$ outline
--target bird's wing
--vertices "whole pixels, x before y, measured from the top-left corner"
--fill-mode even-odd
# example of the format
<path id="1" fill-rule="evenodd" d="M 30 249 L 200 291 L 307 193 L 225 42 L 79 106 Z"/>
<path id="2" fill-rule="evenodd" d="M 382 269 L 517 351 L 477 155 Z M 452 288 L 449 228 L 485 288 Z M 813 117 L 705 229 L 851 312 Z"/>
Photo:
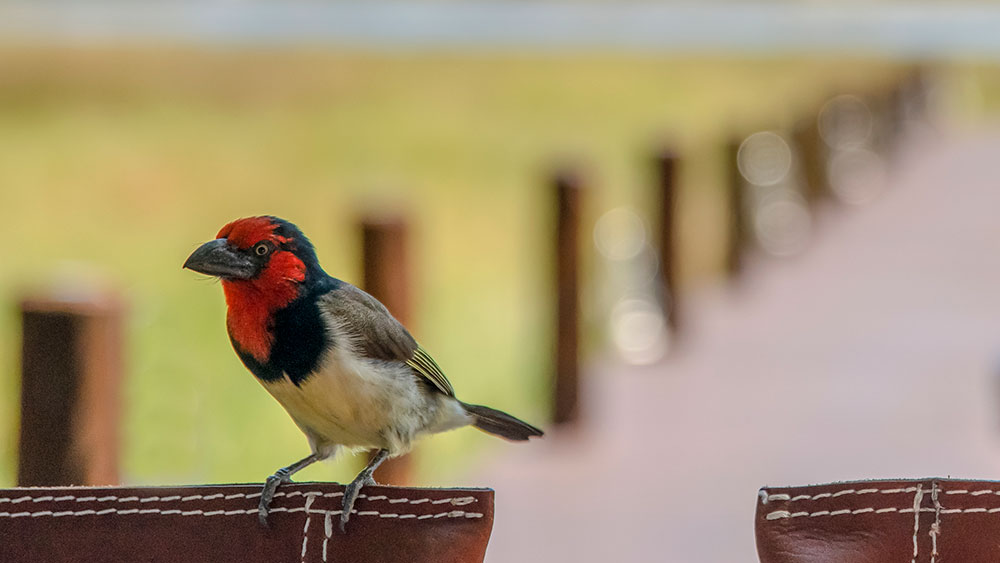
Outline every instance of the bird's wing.
<path id="1" fill-rule="evenodd" d="M 425 378 L 444 394 L 454 397 L 455 393 L 453 387 L 431 356 L 419 346 L 403 325 L 393 317 L 383 304 L 369 294 L 350 284 L 343 282 L 322 298 L 321 307 L 332 317 L 339 327 L 351 336 L 357 349 L 362 356 L 372 359 L 404 362 L 418 374 Z"/>
<path id="2" fill-rule="evenodd" d="M 412 367 L 415 371 L 432 382 L 437 388 L 447 395 L 454 397 L 455 393 L 453 387 L 434 360 L 423 348 L 418 346 L 413 355 L 406 363 Z"/>

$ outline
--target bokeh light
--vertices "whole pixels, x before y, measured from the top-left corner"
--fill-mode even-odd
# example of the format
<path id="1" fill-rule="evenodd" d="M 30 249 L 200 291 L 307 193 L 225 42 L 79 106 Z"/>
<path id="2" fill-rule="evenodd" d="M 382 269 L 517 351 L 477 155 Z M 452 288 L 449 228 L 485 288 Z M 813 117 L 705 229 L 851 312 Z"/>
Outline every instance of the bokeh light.
<path id="1" fill-rule="evenodd" d="M 612 339 L 623 359 L 631 364 L 651 364 L 663 358 L 668 349 L 668 333 L 661 308 L 656 302 L 643 298 L 630 298 L 623 299 L 613 308 L 611 318 Z"/>
<path id="2" fill-rule="evenodd" d="M 871 141 L 874 125 L 874 121 L 872 112 L 868 105 L 859 97 L 854 95 L 840 95 L 828 101 L 820 111 L 818 124 L 821 137 L 830 148 L 839 149 L 861 146 Z"/>
<path id="3" fill-rule="evenodd" d="M 601 291 L 610 309 L 608 316 L 609 340 L 623 361 L 633 364 L 645 364 L 657 361 L 666 354 L 668 333 L 660 301 L 669 302 L 671 296 L 659 295 L 660 288 L 657 282 L 660 266 L 656 251 L 650 243 L 647 224 L 632 206 L 619 206 L 609 210 L 599 217 L 593 229 L 594 245 L 606 264 L 606 275 Z"/>
<path id="4" fill-rule="evenodd" d="M 596 247 L 601 254 L 609 260 L 622 261 L 633 259 L 642 251 L 647 242 L 647 230 L 644 222 L 635 211 L 628 207 L 617 207 L 607 212 L 599 218 L 595 225 L 593 235 Z"/>
<path id="5" fill-rule="evenodd" d="M 758 204 L 754 224 L 757 239 L 762 248 L 769 253 L 778 256 L 787 256 L 799 253 L 807 246 L 811 234 L 812 221 L 808 206 L 800 194 L 790 189 L 778 189 L 769 194 Z"/>
<path id="6" fill-rule="evenodd" d="M 850 149 L 837 151 L 831 156 L 828 168 L 828 181 L 832 191 L 839 200 L 845 203 L 856 205 L 867 203 L 875 198 L 883 191 L 886 180 L 886 168 L 883 158 L 871 150 L 863 148 Z"/>
<path id="7" fill-rule="evenodd" d="M 786 178 L 791 168 L 792 162 L 792 153 L 787 141 L 776 133 L 766 131 L 752 134 L 744 140 L 739 149 L 737 159 L 740 172 L 749 184 L 761 186 L 767 186 L 777 184 Z"/>

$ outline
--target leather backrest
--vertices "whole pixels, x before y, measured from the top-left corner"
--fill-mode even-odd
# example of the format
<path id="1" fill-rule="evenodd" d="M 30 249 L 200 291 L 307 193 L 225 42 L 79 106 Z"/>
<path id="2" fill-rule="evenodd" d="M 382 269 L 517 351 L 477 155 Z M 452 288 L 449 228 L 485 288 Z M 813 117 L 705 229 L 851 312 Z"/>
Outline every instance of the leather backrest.
<path id="1" fill-rule="evenodd" d="M 63 563 L 140 561 L 153 563 L 290 562 L 364 561 L 369 562 L 482 562 L 491 532 L 493 519 L 493 490 L 484 489 L 425 489 L 365 486 L 344 534 L 337 529 L 343 486 L 325 483 L 282 484 L 273 503 L 268 529 L 260 528 L 256 515 L 261 485 L 228 485 L 136 488 L 86 487 L 21 488 L 0 490 L 0 563 L 57 562 Z"/>
<path id="2" fill-rule="evenodd" d="M 975 563 L 1000 562 L 1000 483 L 991 481 L 971 481 L 932 478 L 920 480 L 865 481 L 797 487 L 765 488 L 759 491 L 756 516 L 756 534 L 758 555 L 762 563 L 822 563 L 843 562 L 864 563 L 887 562 Z"/>

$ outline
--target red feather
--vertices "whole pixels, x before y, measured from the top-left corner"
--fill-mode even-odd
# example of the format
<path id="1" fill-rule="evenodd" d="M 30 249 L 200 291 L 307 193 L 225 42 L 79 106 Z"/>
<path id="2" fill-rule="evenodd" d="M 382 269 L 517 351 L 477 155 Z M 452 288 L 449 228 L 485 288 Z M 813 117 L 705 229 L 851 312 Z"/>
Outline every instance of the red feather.
<path id="1" fill-rule="evenodd" d="M 228 310 L 227 327 L 230 335 L 240 348 L 262 363 L 268 361 L 274 337 L 272 331 L 273 314 L 286 306 L 299 295 L 299 283 L 305 279 L 306 265 L 291 251 L 278 250 L 274 253 L 259 276 L 249 280 L 222 280 Z M 274 234 L 275 225 L 268 217 L 252 217 L 235 221 L 223 227 L 216 238 L 226 238 L 240 248 L 248 248 L 263 240 L 270 240 L 276 244 L 288 242 L 287 238 Z"/>
<path id="2" fill-rule="evenodd" d="M 288 238 L 273 234 L 277 226 L 268 216 L 259 216 L 239 219 L 224 226 L 219 232 L 216 238 L 226 238 L 229 242 L 242 249 L 246 249 L 263 240 L 270 240 L 276 244 L 288 242 Z"/>

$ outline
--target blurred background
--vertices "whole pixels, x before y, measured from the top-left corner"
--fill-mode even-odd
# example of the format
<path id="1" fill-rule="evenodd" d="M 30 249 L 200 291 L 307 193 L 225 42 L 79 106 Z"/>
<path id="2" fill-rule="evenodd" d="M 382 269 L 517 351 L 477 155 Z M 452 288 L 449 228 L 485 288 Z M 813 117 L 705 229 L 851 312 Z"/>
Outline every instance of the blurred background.
<path id="1" fill-rule="evenodd" d="M 1000 469 L 995 375 L 1000 362 L 1000 258 L 997 254 L 1000 154 L 1000 5 L 992 3 L 672 2 L 565 2 L 0 2 L 0 239 L 7 242 L 0 278 L 0 486 L 17 484 L 22 371 L 49 346 L 77 346 L 41 329 L 30 346 L 25 323 L 31 314 L 110 315 L 122 323 L 95 368 L 121 374 L 120 386 L 85 407 L 116 413 L 113 472 L 120 483 L 143 485 L 258 481 L 308 452 L 300 432 L 240 364 L 226 337 L 221 287 L 180 267 L 191 251 L 237 217 L 269 213 L 294 221 L 310 236 L 328 273 L 361 286 L 367 271 L 406 282 L 395 297 L 414 335 L 433 353 L 464 400 L 504 409 L 550 430 L 544 441 L 514 446 L 465 430 L 424 440 L 398 478 L 409 484 L 491 486 L 497 489 L 497 521 L 489 561 L 644 559 L 670 551 L 677 561 L 754 560 L 752 518 L 756 487 L 861 478 L 939 475 L 989 478 Z M 363 461 L 349 456 L 302 471 L 300 480 L 348 480 Z M 365 244 L 367 225 L 404 225 L 387 235 L 404 259 Z"/>

